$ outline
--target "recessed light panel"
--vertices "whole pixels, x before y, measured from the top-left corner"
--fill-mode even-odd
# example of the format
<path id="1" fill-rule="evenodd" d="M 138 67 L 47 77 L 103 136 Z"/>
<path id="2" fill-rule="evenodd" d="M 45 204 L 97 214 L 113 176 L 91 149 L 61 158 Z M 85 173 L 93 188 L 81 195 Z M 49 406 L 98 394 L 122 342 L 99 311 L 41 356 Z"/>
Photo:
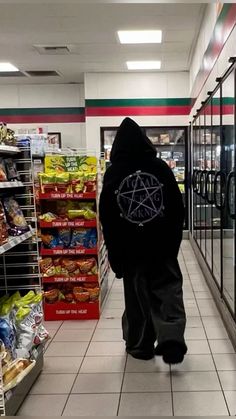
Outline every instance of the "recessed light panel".
<path id="1" fill-rule="evenodd" d="M 0 62 L 0 72 L 14 72 L 19 71 L 19 69 L 10 63 L 8 62 Z"/>
<path id="2" fill-rule="evenodd" d="M 157 70 L 161 68 L 161 61 L 128 61 L 126 62 L 128 70 Z"/>
<path id="3" fill-rule="evenodd" d="M 161 43 L 162 39 L 162 31 L 160 30 L 143 30 L 139 31 L 118 31 L 118 36 L 121 44 L 134 44 L 155 43 Z"/>

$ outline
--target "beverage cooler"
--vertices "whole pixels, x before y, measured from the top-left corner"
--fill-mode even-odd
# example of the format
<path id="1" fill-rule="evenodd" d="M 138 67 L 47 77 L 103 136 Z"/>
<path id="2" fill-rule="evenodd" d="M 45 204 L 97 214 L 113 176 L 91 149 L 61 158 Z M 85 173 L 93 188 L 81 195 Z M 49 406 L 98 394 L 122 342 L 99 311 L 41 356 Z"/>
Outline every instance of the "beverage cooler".
<path id="1" fill-rule="evenodd" d="M 236 320 L 236 292 L 235 259 L 235 138 L 236 134 L 235 125 L 235 112 L 236 66 L 234 62 L 222 78 L 217 79 L 217 86 L 214 91 L 208 93 L 208 97 L 196 114 L 192 126 L 191 154 L 192 158 L 192 184 L 191 203 L 192 217 L 191 233 L 214 280 L 220 296 L 224 301 L 232 317 Z"/>
<path id="2" fill-rule="evenodd" d="M 187 174 L 188 166 L 187 133 L 187 127 L 141 127 L 156 148 L 157 152 L 157 156 L 166 161 L 166 162 L 173 171 L 183 197 L 184 204 L 186 209 L 185 230 L 188 230 L 188 193 Z M 110 152 L 117 130 L 115 127 L 109 128 L 102 127 L 101 130 L 101 152 L 104 152 L 107 166 L 110 164 Z"/>

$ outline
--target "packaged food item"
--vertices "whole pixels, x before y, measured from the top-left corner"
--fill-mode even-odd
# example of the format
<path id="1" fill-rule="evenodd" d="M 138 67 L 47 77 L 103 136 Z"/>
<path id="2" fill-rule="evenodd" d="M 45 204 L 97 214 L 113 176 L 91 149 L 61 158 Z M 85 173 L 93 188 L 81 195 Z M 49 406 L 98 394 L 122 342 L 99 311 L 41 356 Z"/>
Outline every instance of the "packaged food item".
<path id="1" fill-rule="evenodd" d="M 67 273 L 71 273 L 73 272 L 77 269 L 77 265 L 74 259 L 64 258 L 63 258 L 61 262 L 62 267 L 67 268 L 65 269 L 69 272 Z"/>
<path id="2" fill-rule="evenodd" d="M 93 228 L 88 231 L 87 241 L 85 245 L 85 247 L 90 248 L 95 248 L 97 244 L 97 232 L 95 228 Z"/>
<path id="3" fill-rule="evenodd" d="M 84 176 L 83 172 L 70 172 L 70 179 L 72 190 L 72 192 L 76 193 L 83 192 L 84 186 Z"/>
<path id="4" fill-rule="evenodd" d="M 52 266 L 53 268 L 53 261 L 51 257 L 47 257 L 49 258 L 44 258 L 40 260 L 39 264 L 40 266 L 40 270 L 42 274 L 43 272 L 43 274 L 47 272 L 47 270 L 51 268 Z"/>
<path id="5" fill-rule="evenodd" d="M 66 218 L 67 216 L 68 210 L 69 204 L 70 206 L 70 201 L 58 200 L 56 203 L 56 212 L 59 218 Z"/>
<path id="6" fill-rule="evenodd" d="M 82 209 L 71 209 L 73 210 L 68 210 L 68 216 L 69 220 L 77 219 L 82 218 L 86 217 L 85 216 L 85 211 Z"/>
<path id="7" fill-rule="evenodd" d="M 81 258 L 76 260 L 76 263 L 82 274 L 88 274 L 95 266 L 97 269 L 97 262 L 95 258 Z"/>
<path id="8" fill-rule="evenodd" d="M 74 300 L 74 295 L 71 293 L 66 293 L 65 296 L 65 301 L 68 303 L 72 303 Z"/>
<path id="9" fill-rule="evenodd" d="M 54 214 L 50 212 L 48 212 L 39 216 L 39 219 L 46 222 L 51 222 L 56 219 L 57 219 L 57 216 Z"/>
<path id="10" fill-rule="evenodd" d="M 84 192 L 95 192 L 96 190 L 96 174 L 92 173 L 89 173 L 84 175 Z"/>
<path id="11" fill-rule="evenodd" d="M 44 292 L 44 294 L 45 302 L 49 304 L 52 304 L 58 301 L 59 299 L 59 290 L 55 288 Z"/>
<path id="12" fill-rule="evenodd" d="M 19 182 L 20 178 L 19 174 L 17 170 L 15 161 L 11 158 L 6 158 L 4 162 L 5 162 L 5 166 L 7 175 L 7 179 L 10 181 L 18 180 Z"/>
<path id="13" fill-rule="evenodd" d="M 69 228 L 62 228 L 58 229 L 58 239 L 59 245 L 61 245 L 66 248 L 70 246 L 71 238 L 71 229 Z"/>
<path id="14" fill-rule="evenodd" d="M 13 359 L 15 358 L 16 340 L 15 334 L 12 321 L 10 319 L 10 312 L 9 315 L 3 318 L 0 318 L 0 339 L 3 343 L 6 349 L 10 354 Z"/>
<path id="15" fill-rule="evenodd" d="M 56 236 L 52 233 L 43 233 L 42 235 L 41 233 L 41 238 L 44 245 L 46 247 L 51 249 L 59 246 L 58 237 Z"/>
<path id="16" fill-rule="evenodd" d="M 5 164 L 3 159 L 1 157 L 0 159 L 0 182 L 3 181 L 7 181 L 7 177 Z"/>
<path id="17" fill-rule="evenodd" d="M 29 230 L 29 228 L 27 224 L 22 211 L 19 205 L 16 200 L 12 197 L 7 197 L 6 199 L 5 197 L 3 202 L 9 227 L 8 231 L 10 235 L 15 236 L 21 235 Z"/>
<path id="18" fill-rule="evenodd" d="M 70 177 L 69 179 L 69 173 L 65 172 L 61 172 L 63 173 L 55 173 L 54 180 L 56 184 L 56 188 L 58 192 L 63 193 L 69 192 L 68 189 Z"/>
<path id="19" fill-rule="evenodd" d="M 88 229 L 83 228 L 79 228 L 74 230 L 73 230 L 72 234 L 71 243 L 71 247 L 86 247 L 88 233 Z"/>
<path id="20" fill-rule="evenodd" d="M 7 242 L 8 236 L 7 226 L 5 212 L 2 204 L 0 200 L 0 245 L 2 245 Z"/>
<path id="21" fill-rule="evenodd" d="M 34 361 L 27 359 L 18 359 L 9 364 L 9 365 L 3 376 L 3 388 L 4 392 L 6 392 L 18 385 L 22 380 L 31 370 L 35 365 L 36 361 Z"/>
<path id="22" fill-rule="evenodd" d="M 96 212 L 93 211 L 89 209 L 85 209 L 87 210 L 84 210 L 84 216 L 85 220 L 89 220 L 96 219 Z"/>
<path id="23" fill-rule="evenodd" d="M 7 126 L 6 124 L 1 122 L 0 125 L 0 143 L 4 143 L 7 135 Z"/>
<path id="24" fill-rule="evenodd" d="M 56 190 L 55 187 L 55 174 L 53 173 L 39 173 L 39 179 L 41 191 L 42 193 L 53 192 Z"/>
<path id="25" fill-rule="evenodd" d="M 89 295 L 90 301 L 94 301 L 93 302 L 98 300 L 99 298 L 100 291 L 99 287 L 94 287 L 96 288 L 88 288 Z"/>
<path id="26" fill-rule="evenodd" d="M 74 287 L 73 290 L 74 297 L 76 301 L 81 302 L 85 302 L 89 300 L 90 296 L 89 292 L 84 290 L 83 288 L 79 287 Z"/>

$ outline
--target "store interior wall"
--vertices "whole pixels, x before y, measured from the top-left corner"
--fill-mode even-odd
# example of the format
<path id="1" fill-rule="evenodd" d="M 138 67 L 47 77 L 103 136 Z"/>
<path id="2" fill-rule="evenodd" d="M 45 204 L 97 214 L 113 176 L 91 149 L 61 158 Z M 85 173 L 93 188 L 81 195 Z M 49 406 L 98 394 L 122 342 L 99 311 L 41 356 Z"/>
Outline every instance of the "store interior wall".
<path id="1" fill-rule="evenodd" d="M 84 86 L 81 84 L 72 85 L 66 84 L 57 84 L 55 85 L 2 85 L 0 99 L 0 115 L 1 109 L 8 110 L 12 113 L 12 121 L 14 121 L 14 109 L 18 114 L 17 120 L 20 122 L 14 123 L 10 121 L 8 124 L 10 128 L 17 130 L 21 128 L 31 129 L 44 126 L 48 128 L 48 132 L 61 132 L 62 144 L 65 147 L 83 148 L 86 146 L 85 137 L 85 122 L 72 122 L 75 115 L 71 114 L 71 122 L 66 123 L 61 121 L 62 116 L 66 108 L 72 109 L 84 108 Z M 40 115 L 40 119 L 38 122 L 39 114 L 42 108 L 47 108 L 47 111 L 51 118 L 51 122 L 44 120 L 44 117 Z M 24 121 L 26 117 L 24 109 L 32 109 L 31 122 L 29 123 Z M 60 112 L 56 115 L 54 113 L 54 108 L 61 108 Z M 20 121 L 19 113 L 22 108 L 22 124 Z"/>
<path id="2" fill-rule="evenodd" d="M 87 73 L 84 80 L 85 86 L 85 102 L 92 99 L 108 99 L 112 100 L 119 99 L 152 99 L 176 99 L 189 98 L 189 72 L 169 72 L 166 73 Z M 100 127 L 115 127 L 119 126 L 125 116 L 129 116 L 142 126 L 187 126 L 189 119 L 188 115 L 173 115 L 171 109 L 167 106 L 159 110 L 161 114 L 153 115 L 148 115 L 144 104 L 134 116 L 132 107 L 130 107 L 130 114 L 127 108 L 127 115 L 119 115 L 114 108 L 113 116 L 107 116 L 106 111 L 100 110 L 101 115 L 95 116 L 88 116 L 88 111 L 86 117 L 86 143 L 88 148 L 100 151 Z"/>

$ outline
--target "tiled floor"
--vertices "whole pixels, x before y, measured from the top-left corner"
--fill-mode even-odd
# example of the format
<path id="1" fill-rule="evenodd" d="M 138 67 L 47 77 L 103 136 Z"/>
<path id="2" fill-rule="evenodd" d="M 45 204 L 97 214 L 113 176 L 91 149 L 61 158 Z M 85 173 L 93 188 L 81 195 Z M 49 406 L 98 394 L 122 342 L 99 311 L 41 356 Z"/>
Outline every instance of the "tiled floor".
<path id="1" fill-rule="evenodd" d="M 45 355 L 45 368 L 19 411 L 18 416 L 29 416 L 41 414 L 41 416 L 162 416 L 227 416 L 236 414 L 236 355 L 229 339 L 188 241 L 183 241 L 179 259 L 184 279 L 184 293 L 187 316 L 186 338 L 189 350 L 183 364 L 169 368 L 160 358 L 150 361 L 140 361 L 126 356 L 122 339 L 120 318 L 124 307 L 122 281 L 116 280 L 113 284 L 100 320 L 79 322 L 49 322 L 47 326 L 53 338 L 48 345 Z"/>

